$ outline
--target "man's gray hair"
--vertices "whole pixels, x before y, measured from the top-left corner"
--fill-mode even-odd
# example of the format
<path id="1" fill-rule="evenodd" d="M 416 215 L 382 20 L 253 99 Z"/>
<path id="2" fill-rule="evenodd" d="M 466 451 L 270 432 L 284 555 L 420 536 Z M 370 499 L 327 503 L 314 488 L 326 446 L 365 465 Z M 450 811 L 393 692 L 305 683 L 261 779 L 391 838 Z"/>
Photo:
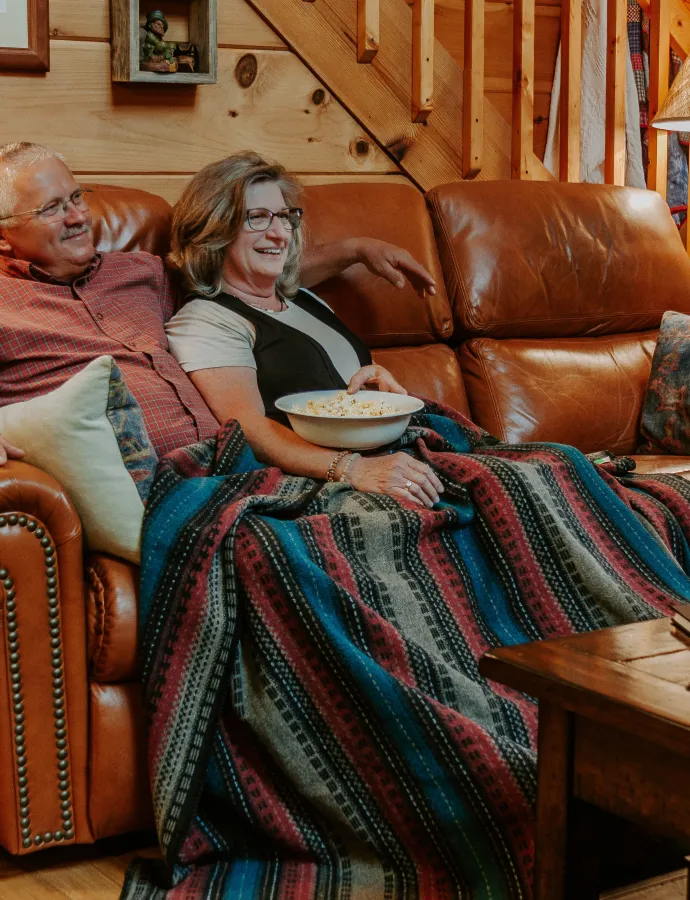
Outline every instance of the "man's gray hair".
<path id="1" fill-rule="evenodd" d="M 36 164 L 49 159 L 57 159 L 66 164 L 64 156 L 56 151 L 41 145 L 29 142 L 14 142 L 0 146 L 0 218 L 11 215 L 16 207 L 17 197 L 14 187 L 14 181 L 17 173 L 22 167 Z"/>

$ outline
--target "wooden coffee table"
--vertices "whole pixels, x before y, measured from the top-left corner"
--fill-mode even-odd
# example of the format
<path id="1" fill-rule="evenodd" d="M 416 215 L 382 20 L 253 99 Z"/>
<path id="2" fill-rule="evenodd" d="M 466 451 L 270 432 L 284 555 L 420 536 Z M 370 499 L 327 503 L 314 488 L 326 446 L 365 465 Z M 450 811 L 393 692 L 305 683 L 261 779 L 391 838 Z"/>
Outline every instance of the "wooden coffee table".
<path id="1" fill-rule="evenodd" d="M 479 670 L 487 677 L 539 698 L 538 781 L 535 900 L 588 900 L 597 896 L 596 887 L 584 888 L 576 837 L 576 810 L 584 802 L 637 823 L 657 835 L 674 839 L 690 850 L 690 646 L 672 634 L 668 618 L 602 630 L 585 635 L 521 645 L 493 651 L 482 658 Z"/>

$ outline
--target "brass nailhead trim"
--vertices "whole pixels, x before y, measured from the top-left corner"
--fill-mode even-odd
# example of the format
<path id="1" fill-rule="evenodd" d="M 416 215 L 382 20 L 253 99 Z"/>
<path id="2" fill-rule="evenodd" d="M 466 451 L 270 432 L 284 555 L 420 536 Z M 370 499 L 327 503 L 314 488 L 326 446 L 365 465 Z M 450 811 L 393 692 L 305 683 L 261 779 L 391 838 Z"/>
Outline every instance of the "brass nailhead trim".
<path id="1" fill-rule="evenodd" d="M 70 796 L 69 756 L 64 705 L 63 670 L 57 571 L 54 545 L 42 526 L 28 516 L 12 513 L 0 516 L 0 528 L 18 525 L 34 535 L 44 552 L 47 601 L 51 641 L 51 670 L 53 681 L 53 713 L 57 770 L 60 792 L 61 828 L 32 836 L 30 813 L 30 795 L 24 732 L 24 712 L 21 673 L 21 648 L 18 634 L 16 592 L 13 580 L 7 567 L 0 567 L 0 584 L 5 590 L 7 631 L 10 654 L 10 675 L 14 721 L 14 733 L 22 842 L 23 849 L 74 839 L 72 806 Z"/>

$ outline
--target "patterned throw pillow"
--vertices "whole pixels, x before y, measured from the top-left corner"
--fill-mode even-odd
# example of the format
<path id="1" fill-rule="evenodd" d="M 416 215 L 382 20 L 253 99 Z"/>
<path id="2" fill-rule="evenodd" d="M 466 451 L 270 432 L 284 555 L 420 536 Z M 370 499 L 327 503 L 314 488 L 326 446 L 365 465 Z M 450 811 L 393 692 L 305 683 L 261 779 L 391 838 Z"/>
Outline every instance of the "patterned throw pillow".
<path id="1" fill-rule="evenodd" d="M 8 406 L 0 409 L 0 434 L 25 451 L 24 461 L 34 465 L 51 475 L 63 486 L 79 513 L 89 549 L 107 552 L 135 563 L 139 562 L 140 536 L 145 504 L 158 460 L 147 434 L 139 405 L 127 387 L 113 357 L 103 356 L 94 360 L 67 382 L 48 394 Z"/>
<path id="2" fill-rule="evenodd" d="M 642 413 L 641 434 L 643 441 L 638 452 L 652 454 L 690 455 L 690 316 L 670 311 L 664 314 L 661 324 Z"/>

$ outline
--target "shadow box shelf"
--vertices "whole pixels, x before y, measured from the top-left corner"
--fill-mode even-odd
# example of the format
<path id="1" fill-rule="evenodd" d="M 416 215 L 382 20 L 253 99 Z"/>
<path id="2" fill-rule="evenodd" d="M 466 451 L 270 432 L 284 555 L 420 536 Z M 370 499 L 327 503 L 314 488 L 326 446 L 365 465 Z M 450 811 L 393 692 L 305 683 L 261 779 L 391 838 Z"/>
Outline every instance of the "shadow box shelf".
<path id="1" fill-rule="evenodd" d="M 164 0 L 153 0 L 145 7 L 137 0 L 111 0 L 111 27 L 112 31 L 111 62 L 112 81 L 165 84 L 212 84 L 217 82 L 217 0 L 190 0 L 173 4 L 176 10 L 185 9 L 186 40 L 195 45 L 197 52 L 197 60 L 194 72 L 184 72 L 164 73 L 140 70 L 140 48 L 144 31 L 141 19 L 146 17 L 147 12 L 161 6 L 165 12 Z"/>

